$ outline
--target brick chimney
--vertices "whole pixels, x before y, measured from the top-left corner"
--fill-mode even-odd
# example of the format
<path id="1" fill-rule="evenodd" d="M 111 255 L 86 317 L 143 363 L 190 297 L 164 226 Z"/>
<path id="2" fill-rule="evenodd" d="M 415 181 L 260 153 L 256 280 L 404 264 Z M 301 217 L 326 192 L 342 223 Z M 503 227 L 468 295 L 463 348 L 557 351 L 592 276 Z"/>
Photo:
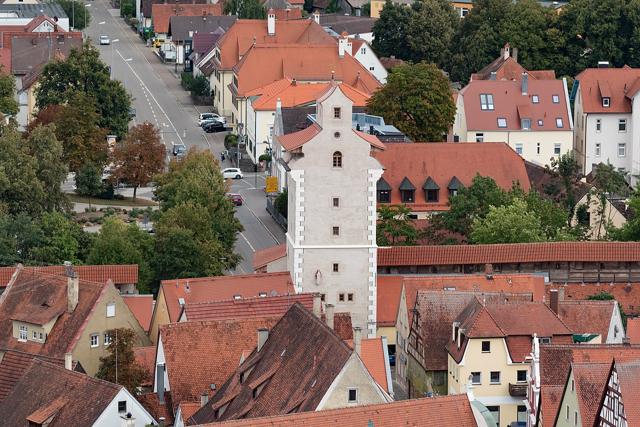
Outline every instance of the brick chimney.
<path id="1" fill-rule="evenodd" d="M 313 313 L 316 317 L 320 318 L 321 314 L 321 308 L 322 303 L 321 298 L 321 294 L 317 293 L 316 292 L 313 296 Z"/>
<path id="2" fill-rule="evenodd" d="M 73 364 L 72 353 L 65 353 L 64 358 L 64 365 L 65 369 L 70 370 L 70 371 L 73 370 Z"/>
<path id="3" fill-rule="evenodd" d="M 262 348 L 266 342 L 269 336 L 269 330 L 264 328 L 261 328 L 257 330 L 258 337 L 257 352 L 260 352 Z"/>
<path id="4" fill-rule="evenodd" d="M 207 392 L 203 392 L 201 395 L 200 403 L 200 407 L 203 407 L 208 403 L 209 397 Z"/>
<path id="5" fill-rule="evenodd" d="M 334 312 L 335 308 L 333 304 L 328 304 L 325 306 L 325 310 L 326 322 L 327 326 L 333 330 L 334 328 Z"/>
<path id="6" fill-rule="evenodd" d="M 276 27 L 275 26 L 276 20 L 275 13 L 273 9 L 269 9 L 267 19 L 267 25 L 268 35 L 271 36 L 275 36 L 276 31 Z"/>
<path id="7" fill-rule="evenodd" d="M 67 277 L 67 312 L 72 313 L 75 309 L 78 303 L 79 293 L 79 280 L 70 262 L 65 261 L 65 273 Z"/>
<path id="8" fill-rule="evenodd" d="M 559 299 L 558 290 L 556 289 L 551 289 L 550 292 L 550 304 L 549 304 L 552 311 L 557 315 L 558 313 L 559 303 Z"/>
<path id="9" fill-rule="evenodd" d="M 361 354 L 361 349 L 362 331 L 361 327 L 354 327 L 353 330 L 353 335 L 354 349 L 356 353 L 360 356 Z"/>

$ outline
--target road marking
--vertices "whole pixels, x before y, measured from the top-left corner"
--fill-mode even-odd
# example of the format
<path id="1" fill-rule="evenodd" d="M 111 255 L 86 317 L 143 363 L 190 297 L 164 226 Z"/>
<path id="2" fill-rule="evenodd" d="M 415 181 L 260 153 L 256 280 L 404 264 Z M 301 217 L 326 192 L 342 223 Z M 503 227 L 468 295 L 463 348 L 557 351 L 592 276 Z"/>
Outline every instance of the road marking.
<path id="1" fill-rule="evenodd" d="M 280 244 L 280 242 L 277 238 L 266 225 L 255 213 L 246 203 L 242 204 L 247 208 L 256 219 L 264 228 L 270 236 L 275 242 L 276 244 Z M 237 191 L 242 195 L 244 189 L 241 189 Z M 244 194 L 243 197 L 244 199 Z"/>
<path id="2" fill-rule="evenodd" d="M 245 241 L 249 246 L 252 251 L 253 252 L 255 253 L 256 251 L 252 244 L 249 241 L 241 231 L 240 235 Z"/>

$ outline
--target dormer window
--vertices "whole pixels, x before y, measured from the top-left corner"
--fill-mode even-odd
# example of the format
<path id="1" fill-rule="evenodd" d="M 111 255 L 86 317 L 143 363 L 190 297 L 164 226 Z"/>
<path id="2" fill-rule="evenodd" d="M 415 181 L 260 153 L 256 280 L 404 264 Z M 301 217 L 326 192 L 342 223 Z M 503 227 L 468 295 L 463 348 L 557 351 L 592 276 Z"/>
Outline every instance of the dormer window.
<path id="1" fill-rule="evenodd" d="M 457 195 L 459 190 L 463 188 L 463 186 L 461 182 L 454 176 L 451 180 L 448 186 L 449 194 L 450 198 Z"/>
<path id="2" fill-rule="evenodd" d="M 493 95 L 491 94 L 480 94 L 481 110 L 486 111 L 493 111 L 494 109 Z"/>
<path id="3" fill-rule="evenodd" d="M 534 104 L 538 104 L 539 102 L 539 96 L 537 95 L 532 95 L 532 103 Z"/>
<path id="4" fill-rule="evenodd" d="M 391 186 L 383 179 L 385 178 L 380 178 L 377 183 L 377 203 L 391 203 Z"/>
<path id="5" fill-rule="evenodd" d="M 521 128 L 524 130 L 529 130 L 531 127 L 531 120 L 526 118 L 522 118 L 524 119 L 521 119 Z"/>
<path id="6" fill-rule="evenodd" d="M 602 106 L 606 108 L 610 107 L 610 98 L 608 97 L 603 97 L 602 100 Z"/>
<path id="7" fill-rule="evenodd" d="M 23 325 L 20 325 L 19 327 L 19 331 L 18 340 L 21 341 L 26 341 L 28 337 L 28 330 L 27 326 Z"/>
<path id="8" fill-rule="evenodd" d="M 556 124 L 557 128 L 563 128 L 563 119 L 561 118 L 556 118 Z"/>
<path id="9" fill-rule="evenodd" d="M 415 187 L 406 176 L 401 183 L 400 187 L 401 199 L 401 203 L 415 203 Z"/>
<path id="10" fill-rule="evenodd" d="M 506 128 L 507 126 L 507 119 L 503 117 L 499 117 L 497 120 L 497 124 L 499 128 Z"/>
<path id="11" fill-rule="evenodd" d="M 425 193 L 425 200 L 429 203 L 437 203 L 439 200 L 439 187 L 435 181 L 430 177 L 428 177 L 423 186 L 423 189 Z"/>

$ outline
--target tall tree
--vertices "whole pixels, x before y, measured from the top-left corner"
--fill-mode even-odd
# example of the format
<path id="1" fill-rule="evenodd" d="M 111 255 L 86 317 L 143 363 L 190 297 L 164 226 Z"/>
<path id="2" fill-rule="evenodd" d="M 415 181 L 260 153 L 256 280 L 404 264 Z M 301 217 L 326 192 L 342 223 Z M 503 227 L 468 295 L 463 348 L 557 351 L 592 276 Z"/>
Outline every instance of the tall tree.
<path id="1" fill-rule="evenodd" d="M 608 199 L 613 196 L 625 196 L 629 194 L 629 187 L 624 174 L 617 170 L 613 165 L 601 163 L 597 165 L 593 172 L 593 179 L 592 183 L 595 187 L 596 203 L 598 222 L 598 227 L 594 237 L 598 239 L 602 238 L 608 231 L 611 227 L 611 220 L 612 210 L 607 209 L 608 203 Z"/>
<path id="2" fill-rule="evenodd" d="M 640 192 L 637 188 L 634 193 L 630 198 L 629 203 L 629 207 L 634 214 L 620 229 L 612 229 L 609 236 L 612 240 L 619 241 L 640 241 Z"/>
<path id="3" fill-rule="evenodd" d="M 449 0 L 417 0 L 411 5 L 412 12 L 406 31 L 406 45 L 409 50 L 409 55 L 408 59 L 415 63 L 423 61 L 443 66 L 449 56 L 449 49 L 452 39 L 460 21 Z"/>
<path id="4" fill-rule="evenodd" d="M 412 211 L 404 205 L 396 205 L 392 206 L 382 205 L 378 210 L 377 243 L 380 246 L 411 245 L 415 245 L 418 237 L 418 231 L 409 215 Z"/>
<path id="5" fill-rule="evenodd" d="M 528 210 L 527 204 L 522 199 L 514 199 L 510 205 L 500 206 L 501 207 L 490 206 L 489 211 L 484 219 L 478 218 L 474 220 L 470 237 L 473 242 L 479 244 L 512 243 L 523 243 L 544 241 L 545 237 L 540 218 Z"/>
<path id="6" fill-rule="evenodd" d="M 134 396 L 138 394 L 138 389 L 141 385 L 148 377 L 147 371 L 136 361 L 133 349 L 136 337 L 133 330 L 125 328 L 120 328 L 106 331 L 111 341 L 107 348 L 108 355 L 104 357 L 100 357 L 100 365 L 96 377 L 125 387 Z"/>
<path id="7" fill-rule="evenodd" d="M 91 198 L 101 194 L 104 190 L 104 186 L 102 180 L 102 176 L 101 169 L 92 163 L 86 163 L 75 175 L 76 192 L 80 195 L 89 197 L 89 205 L 91 208 Z"/>
<path id="8" fill-rule="evenodd" d="M 93 99 L 99 120 L 98 126 L 120 137 L 126 133 L 128 127 L 131 99 L 121 82 L 111 79 L 109 69 L 105 63 L 101 61 L 98 50 L 87 42 L 81 50 L 73 50 L 65 61 L 58 60 L 48 63 L 45 67 L 39 80 L 39 85 L 36 91 L 36 105 L 41 110 L 50 105 L 60 105 L 71 104 L 76 92 L 81 92 Z"/>
<path id="9" fill-rule="evenodd" d="M 15 83 L 15 78 L 10 74 L 10 70 L 5 71 L 3 65 L 0 69 L 0 112 L 5 115 L 10 115 L 14 116 L 19 112 L 19 107 L 15 97 L 15 92 L 16 88 Z"/>
<path id="10" fill-rule="evenodd" d="M 231 0 L 224 3 L 224 13 L 227 14 L 237 15 L 239 19 L 263 19 L 267 18 L 265 9 L 258 0 Z"/>
<path id="11" fill-rule="evenodd" d="M 123 141 L 116 146 L 113 153 L 113 158 L 115 165 L 113 176 L 114 179 L 125 182 L 134 187 L 133 199 L 135 200 L 138 187 L 148 185 L 156 174 L 160 173 L 163 169 L 166 152 L 165 146 L 161 143 L 158 129 L 148 122 L 137 125 L 131 129 Z"/>
<path id="12" fill-rule="evenodd" d="M 387 57 L 394 56 L 399 59 L 408 60 L 411 56 L 408 47 L 405 42 L 406 36 L 413 12 L 412 8 L 408 8 L 404 5 L 395 3 L 391 0 L 387 0 L 381 12 L 379 17 L 374 24 L 373 29 L 374 38 L 372 44 L 374 51 L 380 56 Z"/>
<path id="13" fill-rule="evenodd" d="M 386 85 L 379 90 L 369 99 L 368 108 L 370 113 L 383 116 L 387 122 L 392 123 L 410 138 L 418 142 L 434 142 L 441 141 L 453 123 L 456 109 L 447 77 L 434 64 L 420 63 L 415 65 L 407 64 L 395 67 L 389 72 Z"/>
<path id="14" fill-rule="evenodd" d="M 70 25 L 77 30 L 82 30 L 88 26 L 91 21 L 91 16 L 85 3 L 77 0 L 57 0 L 57 2 L 63 9 L 65 13 L 69 18 Z"/>
<path id="15" fill-rule="evenodd" d="M 573 151 L 571 151 L 562 155 L 557 159 L 552 159 L 551 164 L 551 169 L 561 177 L 565 191 L 565 203 L 567 210 L 567 220 L 570 224 L 576 204 L 574 187 L 579 178 L 581 172 L 581 168 L 577 160 Z"/>

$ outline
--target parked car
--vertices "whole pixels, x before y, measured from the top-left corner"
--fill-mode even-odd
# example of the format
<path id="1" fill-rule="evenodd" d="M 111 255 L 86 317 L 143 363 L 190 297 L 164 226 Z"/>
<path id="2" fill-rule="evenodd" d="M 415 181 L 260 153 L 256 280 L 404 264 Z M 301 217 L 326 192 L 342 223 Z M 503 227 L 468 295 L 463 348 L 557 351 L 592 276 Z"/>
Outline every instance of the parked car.
<path id="1" fill-rule="evenodd" d="M 243 199 L 241 195 L 240 194 L 232 193 L 227 193 L 227 196 L 232 203 L 236 206 L 241 206 L 243 203 Z"/>
<path id="2" fill-rule="evenodd" d="M 218 121 L 213 121 L 209 122 L 205 122 L 203 126 L 203 130 L 208 133 L 221 132 L 226 130 L 226 128 L 224 124 Z"/>
<path id="3" fill-rule="evenodd" d="M 223 169 L 222 173 L 224 179 L 242 179 L 243 175 L 240 169 L 236 168 L 225 168 L 227 169 Z"/>
<path id="4" fill-rule="evenodd" d="M 226 124 L 226 118 L 215 113 L 202 113 L 199 115 L 198 124 L 199 126 L 203 126 L 205 122 L 213 120 Z"/>
<path id="5" fill-rule="evenodd" d="M 100 38 L 100 45 L 110 45 L 110 39 L 109 37 L 105 35 L 101 35 Z"/>

